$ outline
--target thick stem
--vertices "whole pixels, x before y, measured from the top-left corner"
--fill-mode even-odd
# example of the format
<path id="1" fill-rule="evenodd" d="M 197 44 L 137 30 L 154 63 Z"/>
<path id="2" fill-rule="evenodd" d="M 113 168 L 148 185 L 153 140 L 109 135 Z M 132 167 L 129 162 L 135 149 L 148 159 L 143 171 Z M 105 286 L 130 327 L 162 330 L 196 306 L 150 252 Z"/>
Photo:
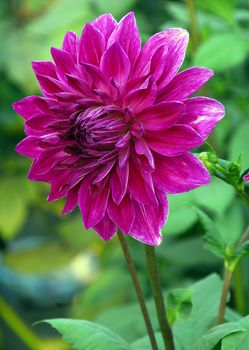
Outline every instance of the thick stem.
<path id="1" fill-rule="evenodd" d="M 221 295 L 219 308 L 218 315 L 216 323 L 218 325 L 222 323 L 223 323 L 225 310 L 227 299 L 227 297 L 230 286 L 232 275 L 232 270 L 231 270 L 227 268 L 225 269 L 225 273 L 222 291 Z"/>
<path id="2" fill-rule="evenodd" d="M 147 266 L 151 284 L 155 303 L 157 313 L 160 327 L 165 347 L 165 349 L 170 350 L 175 350 L 174 342 L 173 337 L 172 331 L 167 318 L 167 315 L 162 292 L 161 285 L 157 268 L 156 261 L 155 252 L 154 247 L 146 245 L 146 250 Z"/>
<path id="3" fill-rule="evenodd" d="M 119 239 L 120 244 L 124 254 L 126 261 L 136 292 L 137 296 L 143 316 L 144 320 L 150 340 L 151 344 L 153 350 L 158 350 L 158 348 L 155 337 L 147 307 L 144 298 L 141 286 L 137 276 L 136 270 L 133 262 L 124 236 L 122 232 L 119 230 L 117 234 Z"/>

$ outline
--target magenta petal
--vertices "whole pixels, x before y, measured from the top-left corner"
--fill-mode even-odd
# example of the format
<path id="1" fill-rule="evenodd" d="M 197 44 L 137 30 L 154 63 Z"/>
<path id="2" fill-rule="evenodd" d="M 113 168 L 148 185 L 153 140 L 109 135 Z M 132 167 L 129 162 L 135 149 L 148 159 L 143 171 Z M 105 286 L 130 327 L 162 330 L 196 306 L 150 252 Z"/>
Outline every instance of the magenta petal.
<path id="1" fill-rule="evenodd" d="M 99 66 L 100 60 L 105 48 L 105 39 L 101 32 L 92 25 L 88 23 L 83 29 L 79 44 L 79 62 L 82 63 L 88 63 L 94 65 Z"/>
<path id="2" fill-rule="evenodd" d="M 78 200 L 80 209 L 82 214 L 84 224 L 87 229 L 94 226 L 102 220 L 106 212 L 107 203 L 109 195 L 109 187 L 107 183 L 101 191 L 97 186 L 92 186 L 89 179 L 84 179 L 81 185 L 79 192 Z"/>
<path id="3" fill-rule="evenodd" d="M 141 113 L 137 114 L 137 118 L 142 121 L 145 130 L 163 130 L 168 128 L 175 124 L 181 117 L 186 108 L 183 103 L 179 102 L 164 102 L 149 107 L 143 110 Z"/>
<path id="4" fill-rule="evenodd" d="M 28 157 L 34 158 L 38 157 L 42 150 L 41 149 L 38 145 L 38 139 L 37 137 L 29 136 L 27 137 L 17 144 L 16 149 L 17 152 Z"/>
<path id="5" fill-rule="evenodd" d="M 209 69 L 200 67 L 193 67 L 188 69 L 181 72 L 174 77 L 169 84 L 159 91 L 157 100 L 158 102 L 169 101 L 182 100 L 186 98 L 194 93 L 201 87 L 213 76 L 213 72 Z"/>
<path id="6" fill-rule="evenodd" d="M 115 30 L 112 33 L 108 41 L 107 48 L 108 48 L 115 42 L 119 42 L 128 56 L 130 60 L 131 64 L 134 64 L 140 52 L 141 46 L 141 41 L 135 18 L 132 12 L 122 18 Z"/>
<path id="7" fill-rule="evenodd" d="M 244 183 L 245 182 L 249 182 L 249 171 L 243 178 Z"/>
<path id="8" fill-rule="evenodd" d="M 191 154 L 189 153 L 185 153 L 175 157 L 166 157 L 158 155 L 155 156 L 155 164 L 156 169 L 153 175 L 153 179 L 157 188 L 168 193 L 175 194 L 189 191 L 198 187 L 208 184 L 210 181 L 210 176 L 207 170 L 201 162 L 201 161 Z"/>
<path id="9" fill-rule="evenodd" d="M 78 44 L 79 40 L 77 34 L 71 31 L 70 31 L 68 32 L 67 32 L 64 38 L 62 46 L 62 49 L 68 52 L 72 57 L 75 63 L 77 63 Z"/>
<path id="10" fill-rule="evenodd" d="M 151 171 L 153 170 L 155 166 L 154 162 L 154 158 L 151 152 L 146 143 L 143 139 L 139 139 L 135 141 L 135 149 L 137 154 L 144 156 L 147 160 L 149 164 L 150 168 L 150 170 L 148 166 L 147 171 L 148 169 Z M 144 170 L 146 170 L 145 168 Z"/>
<path id="11" fill-rule="evenodd" d="M 216 125 L 223 117 L 225 113 L 224 106 L 216 100 L 210 98 L 204 97 L 196 97 L 184 100 L 184 103 L 186 107 L 186 111 L 180 121 L 181 124 L 185 124 L 189 125 L 201 135 L 205 139 L 211 132 Z"/>
<path id="12" fill-rule="evenodd" d="M 118 205 L 110 198 L 108 204 L 108 213 L 117 226 L 125 233 L 129 233 L 133 224 L 135 217 L 135 212 L 133 202 L 127 194 Z"/>
<path id="13" fill-rule="evenodd" d="M 57 79 L 57 75 L 56 73 L 55 66 L 52 62 L 48 61 L 33 61 L 32 63 L 32 67 L 36 76 L 39 75 L 40 75 Z"/>
<path id="14" fill-rule="evenodd" d="M 155 82 L 152 77 L 147 81 L 146 87 L 141 88 L 130 91 L 127 96 L 126 103 L 127 105 L 131 107 L 135 114 L 140 112 L 147 107 L 153 104 L 154 101 L 156 96 L 156 86 Z"/>
<path id="15" fill-rule="evenodd" d="M 105 36 L 106 40 L 108 40 L 111 34 L 115 28 L 116 28 L 117 24 L 116 20 L 113 18 L 111 14 L 103 14 L 95 19 L 92 23 L 92 25 L 96 28 Z"/>
<path id="16" fill-rule="evenodd" d="M 203 142 L 203 138 L 195 131 L 191 127 L 184 125 L 176 125 L 171 128 L 166 130 L 160 131 L 151 131 L 146 134 L 146 141 L 149 147 L 155 151 L 166 156 L 170 156 L 177 155 L 184 152 L 201 145 Z"/>
<path id="17" fill-rule="evenodd" d="M 62 214 L 63 215 L 64 215 L 74 210 L 76 206 L 78 203 L 78 194 L 80 186 L 80 184 L 79 184 L 75 186 L 68 191 L 66 199 L 66 202 L 63 209 Z"/>
<path id="18" fill-rule="evenodd" d="M 40 110 L 36 104 L 35 101 L 39 99 L 41 99 L 41 97 L 37 96 L 29 96 L 25 98 L 14 103 L 13 104 L 12 106 L 15 111 L 25 119 L 27 119 L 40 112 Z"/>
<path id="19" fill-rule="evenodd" d="M 131 230 L 130 235 L 137 240 L 150 245 L 156 246 L 160 244 L 162 240 L 161 229 L 167 218 L 168 214 L 168 205 L 166 196 L 164 194 L 160 194 L 160 204 L 157 206 L 145 205 L 134 201 L 134 205 L 136 216 Z"/>
<path id="20" fill-rule="evenodd" d="M 116 233 L 117 229 L 116 225 L 115 224 L 110 218 L 107 214 L 106 214 L 102 220 L 97 224 L 94 227 L 94 229 L 99 235 L 102 239 L 107 240 L 111 239 L 114 234 Z"/>
<path id="21" fill-rule="evenodd" d="M 119 204 L 125 195 L 127 190 L 129 174 L 129 164 L 127 161 L 126 164 L 122 167 L 117 166 L 111 177 L 110 182 L 112 192 L 112 196 L 115 203 Z"/>
<path id="22" fill-rule="evenodd" d="M 131 195 L 135 200 L 141 203 L 151 205 L 156 205 L 157 201 L 152 180 L 150 173 L 144 172 L 140 169 L 138 167 L 135 163 L 136 162 L 130 162 L 130 168 L 131 170 L 129 175 L 128 188 Z"/>
<path id="23" fill-rule="evenodd" d="M 55 63 L 57 72 L 60 77 L 64 77 L 64 74 L 67 73 L 71 73 L 75 71 L 75 66 L 73 62 L 72 57 L 68 52 L 60 49 L 55 48 L 51 48 L 51 53 Z"/>
<path id="24" fill-rule="evenodd" d="M 120 85 L 124 85 L 126 82 L 128 78 L 130 71 L 130 62 L 128 57 L 118 42 L 115 42 L 114 44 L 110 46 L 108 50 L 106 50 L 102 57 L 100 65 L 100 67 L 109 79 L 111 79 L 111 78 Z"/>

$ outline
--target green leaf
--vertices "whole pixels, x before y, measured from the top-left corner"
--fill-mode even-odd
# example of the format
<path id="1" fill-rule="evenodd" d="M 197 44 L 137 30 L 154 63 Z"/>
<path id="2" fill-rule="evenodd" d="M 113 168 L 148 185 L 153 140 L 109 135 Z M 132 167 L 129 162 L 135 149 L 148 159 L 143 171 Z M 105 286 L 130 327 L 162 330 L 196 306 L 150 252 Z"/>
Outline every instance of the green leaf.
<path id="1" fill-rule="evenodd" d="M 151 345 L 150 340 L 148 336 L 147 336 L 138 340 L 131 344 L 131 350 L 151 350 Z M 163 339 L 161 333 L 157 332 L 155 335 L 156 341 L 158 345 L 158 350 L 163 350 L 165 349 Z"/>
<path id="2" fill-rule="evenodd" d="M 241 325 L 240 324 L 235 322 L 230 322 L 232 323 L 228 323 L 217 326 L 213 328 L 205 335 L 198 340 L 193 346 L 192 350 L 212 350 L 219 342 L 222 339 L 226 336 L 232 333 L 241 332 L 245 330 L 245 328 Z"/>
<path id="3" fill-rule="evenodd" d="M 197 4 L 198 8 L 202 9 L 206 12 L 210 12 L 225 19 L 226 20 L 230 23 L 234 22 L 233 21 L 233 16 L 235 4 L 235 0 L 218 0 L 220 1 L 214 0 L 209 0 L 208 2 L 200 0 L 197 0 Z"/>
<path id="4" fill-rule="evenodd" d="M 249 316 L 248 316 L 238 321 L 238 324 L 244 327 L 244 331 L 236 333 L 230 334 L 223 339 L 222 341 L 221 350 L 248 350 L 249 348 Z"/>
<path id="5" fill-rule="evenodd" d="M 186 319 L 177 319 L 173 326 L 173 329 L 175 336 L 179 341 L 182 345 L 184 350 L 192 349 L 192 344 L 196 341 L 212 327 L 215 321 L 218 311 L 219 301 L 220 297 L 220 293 L 222 286 L 222 281 L 217 275 L 213 274 L 209 276 L 196 283 L 191 287 L 192 291 L 192 302 L 193 306 L 191 315 Z"/>
<path id="6" fill-rule="evenodd" d="M 192 191 L 191 194 L 193 198 L 193 204 L 199 207 L 202 207 L 217 215 L 222 216 L 230 205 L 235 195 L 235 192 L 233 188 L 221 180 L 216 178 L 212 178 L 211 182 L 209 185 L 198 188 Z"/>
<path id="7" fill-rule="evenodd" d="M 190 289 L 176 289 L 167 293 L 166 298 L 166 304 L 168 316 L 170 324 L 174 323 L 176 319 L 185 318 L 189 317 L 191 313 L 192 309 L 192 290 Z"/>
<path id="8" fill-rule="evenodd" d="M 246 142 L 248 138 L 249 132 L 249 121 L 240 124 L 240 126 L 235 131 L 232 136 L 231 141 L 229 145 L 229 158 L 232 159 L 237 159 L 240 154 L 241 154 L 241 166 L 242 170 L 246 169 L 248 167 L 249 161 L 248 142 Z"/>
<path id="9" fill-rule="evenodd" d="M 197 213 L 205 231 L 204 240 L 204 247 L 218 257 L 222 259 L 224 259 L 226 251 L 226 245 L 220 233 L 215 224 L 208 215 L 199 209 L 196 208 Z"/>
<path id="10" fill-rule="evenodd" d="M 101 350 L 129 350 L 130 348 L 129 344 L 117 334 L 111 331 L 107 328 L 95 323 L 87 321 L 82 320 L 62 319 L 54 319 L 52 320 L 48 320 L 42 321 L 48 323 L 54 328 L 63 336 L 63 340 L 67 343 L 72 346 L 74 350 L 94 350 L 92 349 Z"/>
<path id="11" fill-rule="evenodd" d="M 243 62 L 247 56 L 249 52 L 249 48 L 248 41 L 244 38 L 242 34 L 238 33 L 229 32 L 227 33 L 220 33 L 212 35 L 209 39 L 200 46 L 195 55 L 193 64 L 198 66 L 202 66 L 207 67 L 213 69 L 217 72 L 221 72 L 231 68 Z"/>
<path id="12" fill-rule="evenodd" d="M 168 197 L 169 201 L 169 205 L 171 213 L 166 224 L 163 228 L 163 233 L 167 234 L 167 233 L 171 234 L 176 235 L 183 233 L 185 233 L 188 229 L 192 227 L 197 220 L 197 216 L 195 210 L 191 204 L 192 200 L 191 192 L 186 193 L 180 194 L 176 196 L 174 195 L 169 195 Z"/>

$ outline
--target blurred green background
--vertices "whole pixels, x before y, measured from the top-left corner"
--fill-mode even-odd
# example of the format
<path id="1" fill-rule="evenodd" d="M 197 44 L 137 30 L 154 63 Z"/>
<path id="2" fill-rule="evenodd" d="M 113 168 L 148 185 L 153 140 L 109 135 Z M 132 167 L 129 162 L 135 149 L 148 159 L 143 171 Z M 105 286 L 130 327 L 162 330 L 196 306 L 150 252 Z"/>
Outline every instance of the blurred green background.
<path id="1" fill-rule="evenodd" d="M 93 232 L 84 230 L 79 211 L 65 217 L 60 217 L 63 201 L 47 204 L 48 185 L 33 183 L 26 179 L 31 161 L 15 153 L 15 144 L 23 138 L 23 120 L 10 108 L 13 102 L 30 94 L 39 94 L 38 86 L 31 68 L 31 60 L 50 59 L 50 46 L 60 47 L 66 31 L 73 30 L 79 34 L 84 24 L 105 12 L 111 12 L 118 20 L 130 10 L 134 10 L 143 41 L 156 32 L 168 27 L 183 27 L 190 31 L 191 37 L 184 66 L 199 65 L 214 69 L 216 75 L 201 92 L 220 101 L 226 106 L 226 117 L 219 125 L 209 140 L 221 158 L 235 160 L 241 154 L 242 170 L 249 166 L 249 2 L 245 0 L 199 0 L 193 1 L 134 0 L 0 0 L 0 7 L 0 244 L 0 348 L 5 350 L 48 349 L 62 350 L 67 348 L 46 325 L 31 326 L 35 321 L 50 318 L 61 317 L 82 318 L 97 321 L 117 331 L 129 341 L 144 333 L 143 322 L 132 303 L 136 300 L 116 236 L 109 242 L 104 242 Z M 237 197 L 233 189 L 218 180 L 213 180 L 209 186 L 170 199 L 171 208 L 169 222 L 164 228 L 165 237 L 163 243 L 158 249 L 159 262 L 163 285 L 166 289 L 174 287 L 185 287 L 215 271 L 221 273 L 223 264 L 203 247 L 202 237 L 204 229 L 198 220 L 194 207 L 202 208 L 212 218 L 226 241 L 232 244 L 238 240 L 245 228 L 249 215 L 248 209 Z M 231 304 L 236 311 L 245 314 L 249 314 L 249 297 L 248 260 L 244 260 L 236 269 Z M 130 244 L 146 296 L 151 297 L 145 267 L 143 246 L 129 238 Z M 220 282 L 214 278 L 209 283 L 209 288 L 220 286 Z M 205 285 L 202 291 L 203 299 L 211 292 Z"/>

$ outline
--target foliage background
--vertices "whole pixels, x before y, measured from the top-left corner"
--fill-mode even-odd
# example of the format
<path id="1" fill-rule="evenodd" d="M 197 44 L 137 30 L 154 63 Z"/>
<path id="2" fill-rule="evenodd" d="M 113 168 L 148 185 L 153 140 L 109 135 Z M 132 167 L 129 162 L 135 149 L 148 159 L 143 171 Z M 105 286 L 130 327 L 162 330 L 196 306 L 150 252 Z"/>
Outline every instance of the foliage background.
<path id="1" fill-rule="evenodd" d="M 15 144 L 23 138 L 23 121 L 10 109 L 13 102 L 30 94 L 38 94 L 39 90 L 31 68 L 31 60 L 50 59 L 50 46 L 60 47 L 65 32 L 70 29 L 80 34 L 83 24 L 104 12 L 111 12 L 118 20 L 129 10 L 134 10 L 143 41 L 156 32 L 168 27 L 185 27 L 191 32 L 191 38 L 184 66 L 197 65 L 206 66 L 215 70 L 215 76 L 201 92 L 220 101 L 226 106 L 226 117 L 219 125 L 209 140 L 221 158 L 236 160 L 241 153 L 242 170 L 249 166 L 248 138 L 249 134 L 249 5 L 247 0 L 170 1 L 132 0 L 1 0 L 0 5 L 0 193 L 0 259 L 0 350 L 50 349 L 61 350 L 68 348 L 57 338 L 57 334 L 44 325 L 32 326 L 35 321 L 47 318 L 66 317 L 94 320 L 113 329 L 130 341 L 144 335 L 143 322 L 136 310 L 135 297 L 117 239 L 113 238 L 111 242 L 105 243 L 92 232 L 84 230 L 79 212 L 61 218 L 62 201 L 48 204 L 46 200 L 48 189 L 46 185 L 28 181 L 26 176 L 31 161 L 15 153 Z M 219 180 L 213 180 L 209 186 L 192 192 L 170 198 L 171 211 L 168 223 L 164 228 L 165 237 L 163 244 L 158 249 L 158 254 L 163 285 L 165 289 L 187 287 L 213 272 L 222 273 L 222 262 L 203 247 L 204 228 L 197 215 L 196 206 L 207 213 L 228 245 L 235 244 L 245 229 L 249 215 L 248 209 L 237 197 L 233 189 Z M 234 275 L 230 306 L 244 316 L 249 313 L 249 297 L 248 260 L 244 259 L 238 266 Z M 208 303 L 203 310 L 209 327 L 214 323 L 221 285 L 219 278 L 213 275 L 192 288 L 199 290 L 199 296 L 192 301 L 201 307 L 203 300 L 209 300 L 214 309 L 210 308 Z M 143 245 L 128 239 L 147 298 L 151 296 L 145 268 Z M 192 321 L 195 325 L 198 317 L 193 311 Z M 229 320 L 237 317 L 230 311 Z"/>

